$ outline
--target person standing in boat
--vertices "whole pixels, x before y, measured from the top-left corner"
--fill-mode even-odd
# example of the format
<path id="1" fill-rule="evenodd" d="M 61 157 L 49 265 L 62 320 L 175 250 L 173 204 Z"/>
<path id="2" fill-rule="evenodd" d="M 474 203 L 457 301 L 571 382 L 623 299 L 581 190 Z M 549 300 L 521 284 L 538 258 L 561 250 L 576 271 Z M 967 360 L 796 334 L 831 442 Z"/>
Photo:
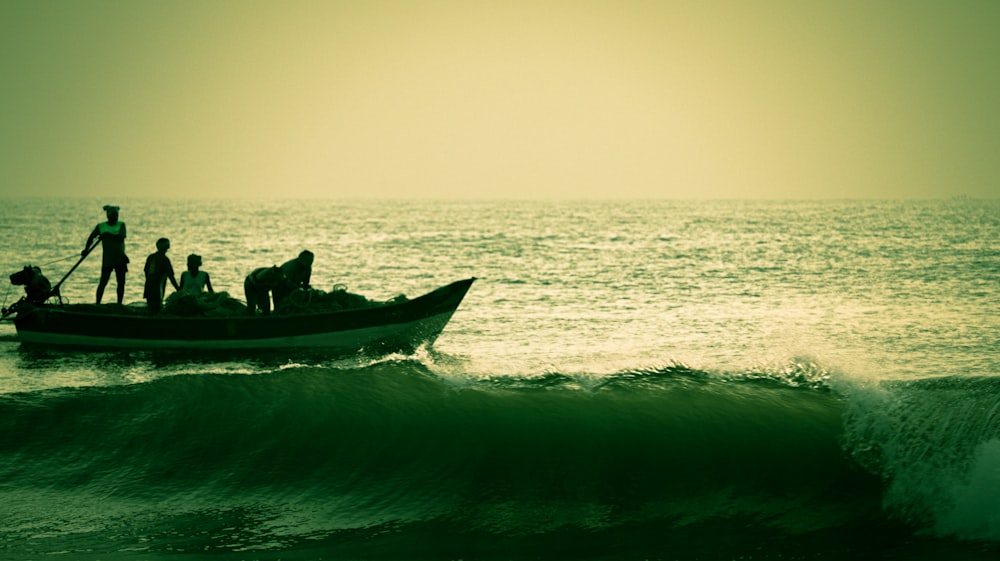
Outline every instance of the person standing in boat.
<path id="1" fill-rule="evenodd" d="M 270 294 L 280 288 L 286 281 L 281 268 L 277 266 L 256 268 L 245 279 L 244 286 L 248 312 L 254 316 L 259 308 L 264 315 L 269 315 L 271 309 Z"/>
<path id="2" fill-rule="evenodd" d="M 207 290 L 210 293 L 214 292 L 210 280 L 209 273 L 199 270 L 203 260 L 198 254 L 190 254 L 187 259 L 187 270 L 181 274 L 179 285 L 181 290 L 193 294 L 199 294 Z"/>
<path id="3" fill-rule="evenodd" d="M 101 276 L 96 292 L 96 303 L 101 305 L 104 293 L 112 272 L 116 275 L 117 300 L 118 304 L 122 304 L 124 297 L 128 258 L 125 252 L 126 227 L 124 222 L 119 219 L 119 206 L 106 205 L 102 208 L 106 211 L 107 221 L 98 224 L 90 234 L 81 255 L 85 257 L 92 248 L 92 244 L 99 238 L 101 242 L 103 252 Z"/>
<path id="4" fill-rule="evenodd" d="M 157 313 L 161 310 L 167 281 L 168 279 L 176 291 L 180 289 L 175 277 L 171 262 L 166 254 L 170 247 L 170 241 L 166 238 L 160 238 L 156 243 L 157 251 L 147 257 L 144 269 L 146 278 L 144 290 L 144 296 L 147 302 L 147 308 L 150 313 Z"/>
<path id="5" fill-rule="evenodd" d="M 295 290 L 300 288 L 306 290 L 310 289 L 311 269 L 314 259 L 314 254 L 308 250 L 303 250 L 297 257 L 282 264 L 281 269 L 284 274 L 285 282 L 273 291 L 276 308 L 282 300 Z"/>

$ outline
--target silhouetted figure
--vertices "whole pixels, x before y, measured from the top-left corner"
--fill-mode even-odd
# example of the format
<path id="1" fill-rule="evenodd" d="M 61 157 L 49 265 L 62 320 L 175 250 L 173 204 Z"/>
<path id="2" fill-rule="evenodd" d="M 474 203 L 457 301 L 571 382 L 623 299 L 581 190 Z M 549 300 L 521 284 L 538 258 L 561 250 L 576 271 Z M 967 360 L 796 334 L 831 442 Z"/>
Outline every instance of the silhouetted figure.
<path id="1" fill-rule="evenodd" d="M 179 283 L 180 290 L 193 294 L 200 294 L 206 290 L 210 293 L 214 292 L 208 273 L 199 269 L 202 263 L 202 257 L 195 254 L 190 254 L 187 259 L 187 270 L 182 272 Z"/>
<path id="2" fill-rule="evenodd" d="M 276 266 L 255 269 L 246 277 L 244 285 L 248 311 L 253 316 L 258 308 L 265 315 L 269 315 L 271 308 L 270 293 L 279 288 L 286 282 L 282 269 Z"/>
<path id="3" fill-rule="evenodd" d="M 144 296 L 147 302 L 147 307 L 150 313 L 156 313 L 160 311 L 164 297 L 167 279 L 170 281 L 175 290 L 179 289 L 171 262 L 166 254 L 170 247 L 170 241 L 165 238 L 160 238 L 156 243 L 157 251 L 148 256 L 144 267 L 145 279 Z"/>
<path id="4" fill-rule="evenodd" d="M 124 222 L 119 220 L 119 206 L 106 205 L 102 208 L 106 211 L 107 221 L 98 224 L 88 238 L 84 248 L 90 248 L 95 239 L 100 238 L 103 252 L 101 276 L 96 293 L 96 303 L 100 304 L 112 272 L 116 273 L 117 295 L 117 303 L 122 304 L 124 297 L 126 273 L 129 260 L 125 252 L 126 227 Z M 80 254 L 84 256 L 88 253 L 86 249 Z"/>
<path id="5" fill-rule="evenodd" d="M 25 287 L 26 299 L 29 303 L 37 305 L 43 304 L 52 293 L 52 289 L 50 281 L 43 275 L 40 267 L 34 267 L 29 265 L 24 267 L 22 270 L 10 275 L 10 281 L 12 285 Z"/>
<path id="6" fill-rule="evenodd" d="M 282 264 L 281 269 L 285 277 L 285 282 L 273 291 L 275 303 L 275 308 L 289 294 L 296 289 L 310 289 L 311 268 L 314 260 L 314 254 L 308 250 L 304 250 L 297 257 Z"/>

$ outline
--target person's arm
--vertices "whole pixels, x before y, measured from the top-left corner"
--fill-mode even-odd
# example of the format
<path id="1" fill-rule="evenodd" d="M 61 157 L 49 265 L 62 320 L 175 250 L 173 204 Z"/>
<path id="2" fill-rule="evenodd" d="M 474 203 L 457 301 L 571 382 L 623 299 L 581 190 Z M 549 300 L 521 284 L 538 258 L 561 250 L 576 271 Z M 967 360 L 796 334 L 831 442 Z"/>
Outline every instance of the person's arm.
<path id="1" fill-rule="evenodd" d="M 81 253 L 81 255 L 86 255 L 94 242 L 94 240 L 100 236 L 99 226 L 95 226 L 95 227 L 91 233 L 88 237 L 85 245 L 85 249 Z"/>
<path id="2" fill-rule="evenodd" d="M 213 293 L 214 291 L 211 284 L 209 275 L 206 271 L 205 276 L 205 284 L 206 288 L 209 293 Z"/>
<path id="3" fill-rule="evenodd" d="M 180 289 L 179 285 L 175 277 L 174 271 L 171 263 L 167 260 L 167 276 L 176 292 Z"/>

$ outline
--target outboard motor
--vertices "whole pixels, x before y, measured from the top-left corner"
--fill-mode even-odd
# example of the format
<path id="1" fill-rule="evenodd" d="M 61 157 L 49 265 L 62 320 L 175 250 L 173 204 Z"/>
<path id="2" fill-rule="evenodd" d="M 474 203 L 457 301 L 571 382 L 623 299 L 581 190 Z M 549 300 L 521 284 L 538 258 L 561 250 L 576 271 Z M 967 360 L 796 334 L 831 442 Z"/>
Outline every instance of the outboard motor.
<path id="1" fill-rule="evenodd" d="M 43 304 L 52 294 L 52 289 L 50 281 L 43 275 L 40 268 L 27 265 L 22 270 L 10 275 L 10 283 L 16 286 L 24 286 L 26 294 L 25 298 L 29 303 L 37 305 Z"/>

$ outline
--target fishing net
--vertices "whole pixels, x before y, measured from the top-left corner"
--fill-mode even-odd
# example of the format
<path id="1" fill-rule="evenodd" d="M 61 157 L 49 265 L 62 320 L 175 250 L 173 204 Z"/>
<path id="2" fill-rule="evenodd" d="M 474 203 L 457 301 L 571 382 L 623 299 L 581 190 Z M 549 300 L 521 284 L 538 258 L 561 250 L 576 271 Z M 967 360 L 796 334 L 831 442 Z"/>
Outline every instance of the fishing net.
<path id="1" fill-rule="evenodd" d="M 72 304 L 64 307 L 56 306 L 52 306 L 56 309 L 66 309 L 75 312 L 90 314 L 125 315 L 141 315 L 146 314 L 145 306 L 137 307 L 132 305 L 128 305 L 113 303 L 98 304 L 90 303 Z"/>
<path id="2" fill-rule="evenodd" d="M 162 313 L 172 315 L 191 317 L 196 316 L 209 317 L 247 315 L 246 304 L 232 297 L 225 291 L 212 293 L 204 292 L 195 294 L 185 291 L 178 291 L 170 295 L 164 303 Z"/>
<path id="3" fill-rule="evenodd" d="M 401 294 L 387 301 L 379 301 L 371 300 L 360 294 L 348 292 L 343 285 L 338 285 L 330 292 L 314 289 L 296 289 L 285 297 L 276 305 L 274 313 L 283 315 L 305 313 L 327 312 L 366 308 L 408 301 L 406 296 Z M 159 314 L 186 317 L 217 317 L 244 316 L 248 313 L 245 303 L 231 296 L 225 291 L 212 293 L 204 292 L 195 294 L 185 291 L 177 291 L 167 297 Z M 148 315 L 148 311 L 144 304 L 124 305 L 110 304 L 75 304 L 70 307 L 75 311 L 94 314 L 133 315 Z"/>
<path id="4" fill-rule="evenodd" d="M 282 299 L 275 309 L 275 314 L 288 314 L 318 312 L 325 312 L 364 308 L 405 301 L 407 297 L 400 295 L 387 302 L 370 300 L 364 296 L 359 294 L 348 292 L 343 285 L 336 285 L 330 293 L 316 289 L 296 289 Z"/>

